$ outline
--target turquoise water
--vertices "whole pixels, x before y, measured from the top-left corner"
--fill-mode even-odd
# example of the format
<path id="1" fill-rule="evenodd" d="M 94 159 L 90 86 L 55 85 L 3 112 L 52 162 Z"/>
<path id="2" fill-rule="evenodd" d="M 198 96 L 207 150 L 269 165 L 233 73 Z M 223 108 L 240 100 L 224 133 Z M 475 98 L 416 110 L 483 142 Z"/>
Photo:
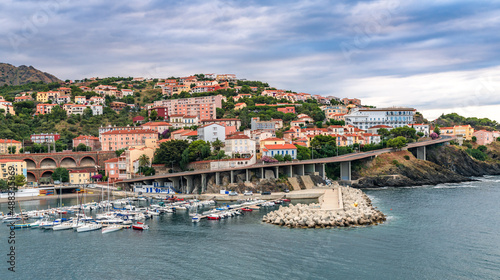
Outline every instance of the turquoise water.
<path id="1" fill-rule="evenodd" d="M 500 279 L 500 177 L 489 176 L 475 182 L 411 188 L 366 190 L 376 206 L 389 216 L 384 225 L 350 229 L 289 229 L 261 223 L 261 217 L 267 212 L 259 211 L 221 221 L 204 221 L 192 225 L 187 214 L 167 214 L 149 221 L 150 229 L 145 232 L 126 230 L 104 235 L 99 231 L 78 234 L 71 231 L 56 232 L 27 229 L 16 231 L 16 273 L 7 272 L 7 227 L 0 227 L 1 279 L 268 279 L 272 278 L 283 279 Z M 47 208 L 46 201 L 23 202 L 23 208 Z M 5 211 L 5 204 L 0 211 Z"/>

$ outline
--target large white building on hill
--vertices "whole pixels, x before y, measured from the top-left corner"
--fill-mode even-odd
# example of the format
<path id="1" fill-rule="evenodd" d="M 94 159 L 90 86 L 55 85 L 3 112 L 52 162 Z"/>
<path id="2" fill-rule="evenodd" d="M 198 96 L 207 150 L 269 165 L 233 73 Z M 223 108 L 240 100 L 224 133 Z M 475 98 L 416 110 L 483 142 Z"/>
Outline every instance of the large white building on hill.
<path id="1" fill-rule="evenodd" d="M 361 129 L 365 130 L 371 127 L 379 125 L 384 125 L 389 126 L 394 128 L 406 126 L 414 122 L 414 115 L 416 110 L 412 108 L 371 108 L 363 109 L 355 108 L 348 114 L 344 116 L 345 118 L 346 125 L 351 125 Z"/>

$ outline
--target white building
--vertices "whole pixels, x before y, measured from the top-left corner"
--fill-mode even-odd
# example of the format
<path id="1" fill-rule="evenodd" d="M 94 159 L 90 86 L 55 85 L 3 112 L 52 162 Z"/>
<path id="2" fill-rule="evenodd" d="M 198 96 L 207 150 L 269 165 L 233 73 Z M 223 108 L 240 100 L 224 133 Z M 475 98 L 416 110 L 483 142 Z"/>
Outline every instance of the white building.
<path id="1" fill-rule="evenodd" d="M 372 108 L 364 109 L 354 108 L 351 113 L 344 116 L 346 124 L 354 126 L 360 129 L 364 129 L 365 130 L 374 126 L 381 125 L 385 125 L 393 127 L 393 128 L 406 126 L 414 122 L 414 115 L 416 110 L 412 108 L 398 108 Z"/>
<path id="2" fill-rule="evenodd" d="M 209 142 L 213 142 L 218 139 L 219 140 L 224 142 L 225 140 L 225 127 L 221 125 L 217 124 L 210 124 L 199 127 L 197 130 L 199 140 L 203 140 Z"/>
<path id="3" fill-rule="evenodd" d="M 256 142 L 249 137 L 245 135 L 237 135 L 226 138 L 224 150 L 226 155 L 233 157 L 236 153 L 246 157 L 250 156 L 255 155 L 256 151 Z"/>
<path id="4" fill-rule="evenodd" d="M 416 133 L 420 132 L 424 133 L 424 136 L 427 137 L 430 135 L 430 128 L 429 124 L 425 124 L 421 123 L 423 124 L 408 124 L 408 126 L 414 128 L 416 131 Z"/>
<path id="5" fill-rule="evenodd" d="M 94 105 L 90 105 L 91 111 L 92 109 L 92 113 L 95 117 L 95 115 L 102 115 L 103 113 L 103 106 L 98 104 L 92 104 Z"/>

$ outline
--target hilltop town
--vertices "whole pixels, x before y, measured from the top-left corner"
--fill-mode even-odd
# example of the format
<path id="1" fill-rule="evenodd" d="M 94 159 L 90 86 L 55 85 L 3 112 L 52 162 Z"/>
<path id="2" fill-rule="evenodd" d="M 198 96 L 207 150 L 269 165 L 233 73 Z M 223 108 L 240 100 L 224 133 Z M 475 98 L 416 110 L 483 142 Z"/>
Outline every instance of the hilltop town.
<path id="1" fill-rule="evenodd" d="M 5 86 L 0 90 L 0 160 L 4 170 L 10 166 L 15 166 L 17 186 L 36 186 L 61 181 L 73 184 L 87 184 L 93 182 L 117 182 L 136 177 L 190 170 L 208 169 L 212 170 L 248 166 L 263 162 L 267 163 L 324 158 L 391 147 L 399 150 L 410 143 L 446 136 L 457 137 L 456 145 L 464 145 L 468 154 L 478 160 L 487 160 L 483 146 L 500 140 L 499 123 L 485 119 L 462 119 L 453 123 L 459 116 L 455 114 L 446 115 L 431 123 L 413 107 L 385 107 L 377 108 L 362 103 L 361 99 L 318 95 L 275 88 L 263 82 L 238 79 L 235 74 L 197 74 L 192 76 L 157 79 L 111 77 L 49 83 L 38 82 L 23 85 Z M 20 155 L 47 154 L 39 163 Z M 339 176 L 335 168 L 327 168 L 326 174 L 333 179 Z M 7 175 L 4 171 L 0 177 L 0 186 L 6 186 Z"/>

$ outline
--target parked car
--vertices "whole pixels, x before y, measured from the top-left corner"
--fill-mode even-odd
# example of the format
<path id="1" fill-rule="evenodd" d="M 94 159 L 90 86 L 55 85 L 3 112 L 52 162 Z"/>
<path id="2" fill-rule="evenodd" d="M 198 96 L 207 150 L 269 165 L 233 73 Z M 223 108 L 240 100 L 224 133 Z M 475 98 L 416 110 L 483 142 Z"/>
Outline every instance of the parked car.
<path id="1" fill-rule="evenodd" d="M 265 192 L 262 192 L 261 195 L 269 195 L 272 193 L 268 191 Z"/>
<path id="2" fill-rule="evenodd" d="M 284 191 L 285 193 L 289 193 L 289 189 L 287 187 Z"/>
<path id="3" fill-rule="evenodd" d="M 244 194 L 245 196 L 249 196 L 253 195 L 253 192 L 251 191 L 245 191 Z"/>
<path id="4" fill-rule="evenodd" d="M 229 196 L 236 196 L 239 194 L 235 191 L 231 191 L 230 193 L 229 191 Z"/>

